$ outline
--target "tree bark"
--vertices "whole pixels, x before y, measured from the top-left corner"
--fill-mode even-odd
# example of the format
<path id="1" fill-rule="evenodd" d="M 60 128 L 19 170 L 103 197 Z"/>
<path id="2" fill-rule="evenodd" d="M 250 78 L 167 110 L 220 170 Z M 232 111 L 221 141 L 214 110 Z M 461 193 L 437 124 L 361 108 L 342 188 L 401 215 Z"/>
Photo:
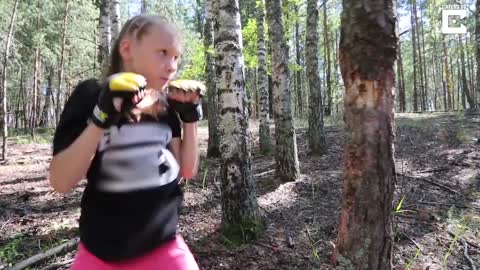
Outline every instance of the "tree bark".
<path id="1" fill-rule="evenodd" d="M 276 171 L 278 177 L 284 181 L 295 181 L 300 174 L 297 147 L 296 138 L 291 107 L 291 95 L 289 78 L 288 59 L 288 50 L 285 37 L 282 7 L 281 0 L 266 0 L 267 19 L 269 28 L 269 39 L 271 43 L 272 51 L 271 57 L 272 59 L 273 103 L 276 145 L 275 149 Z"/>
<path id="2" fill-rule="evenodd" d="M 413 68 L 413 110 L 414 112 L 418 112 L 418 101 L 417 80 L 417 58 L 416 47 L 417 49 L 416 42 L 416 32 L 415 17 L 414 13 L 413 4 L 416 0 L 412 0 L 411 7 L 411 31 L 412 39 L 411 37 L 412 43 L 412 52 L 413 64 L 412 62 Z"/>
<path id="3" fill-rule="evenodd" d="M 108 0 L 100 0 L 100 8 L 98 32 L 99 36 L 98 55 L 98 63 L 103 72 L 105 72 L 107 68 L 109 60 L 109 54 L 111 38 L 111 29 L 109 15 L 109 8 Z"/>
<path id="4" fill-rule="evenodd" d="M 421 4 L 420 6 L 420 22 L 421 42 L 421 51 L 423 62 L 422 60 L 423 65 L 422 68 L 423 72 L 424 84 L 423 101 L 424 103 L 423 108 L 424 106 L 424 111 L 429 111 L 429 104 L 428 100 L 429 94 L 429 83 L 427 75 L 427 66 L 426 62 L 427 62 L 426 58 L 425 41 L 424 35 L 423 16 L 423 10 Z"/>
<path id="5" fill-rule="evenodd" d="M 469 50 L 468 49 L 466 55 L 468 76 L 469 88 L 471 91 L 472 98 L 474 102 L 475 106 L 474 108 L 476 109 L 477 108 L 476 95 L 474 79 L 474 72 L 473 67 L 472 58 L 469 54 Z M 471 41 L 471 37 L 470 35 L 466 42 L 467 46 L 472 43 Z"/>
<path id="6" fill-rule="evenodd" d="M 207 157 L 220 157 L 220 149 L 219 151 L 220 141 L 218 127 L 218 97 L 215 79 L 215 63 L 213 43 L 214 42 L 213 27 L 213 13 L 214 11 L 213 4 L 215 0 L 205 0 L 205 16 L 204 35 L 205 63 L 206 86 L 208 90 L 208 108 L 207 112 L 209 137 L 208 140 Z"/>
<path id="7" fill-rule="evenodd" d="M 111 44 L 113 44 L 118 36 L 121 30 L 120 9 L 120 0 L 107 0 L 110 2 L 109 9 L 109 15 L 111 26 Z"/>
<path id="8" fill-rule="evenodd" d="M 392 0 L 377 1 L 373 0 L 365 0 L 360 2 L 344 0 L 341 24 L 340 59 L 341 72 L 346 86 L 345 107 L 345 119 L 349 137 L 345 150 L 345 170 L 342 208 L 335 255 L 333 261 L 345 269 L 388 270 L 392 268 L 392 202 L 394 189 L 395 173 L 393 154 L 394 90 L 395 81 L 394 64 L 396 59 L 398 39 L 395 30 L 396 20 Z"/>
<path id="9" fill-rule="evenodd" d="M 318 67 L 318 30 L 319 10 L 318 1 L 314 0 L 307 0 L 307 7 L 306 38 L 306 68 L 308 80 L 309 92 L 309 106 L 308 129 L 309 150 L 311 154 L 320 155 L 327 153 L 326 138 L 324 128 L 324 112 Z"/>
<path id="10" fill-rule="evenodd" d="M 450 81 L 450 92 L 452 100 L 452 110 L 456 110 L 455 91 L 454 87 L 455 87 L 454 75 L 453 58 L 451 57 L 449 57 L 449 72 L 450 76 L 448 78 Z"/>
<path id="11" fill-rule="evenodd" d="M 397 69 L 397 73 L 399 77 L 398 79 L 398 83 L 399 87 L 398 86 L 399 100 L 399 111 L 402 112 L 406 112 L 406 103 L 405 86 L 404 71 L 403 66 L 403 62 L 401 48 L 401 43 L 399 40 L 398 49 L 398 56 Z"/>
<path id="12" fill-rule="evenodd" d="M 418 57 L 418 66 L 420 81 L 420 109 L 421 111 L 425 111 L 425 106 L 424 108 L 425 102 L 424 103 L 425 98 L 425 86 L 424 82 L 423 63 L 423 59 L 421 47 L 420 38 L 421 33 L 420 33 L 417 13 L 417 9 L 416 0 L 412 0 L 412 12 L 414 17 L 415 37 L 415 43 L 416 47 L 413 48 L 413 49 Z"/>
<path id="13" fill-rule="evenodd" d="M 2 129 L 2 160 L 6 160 L 7 156 L 7 148 L 8 126 L 8 121 L 7 98 L 7 77 L 8 65 L 10 53 L 10 46 L 13 34 L 13 30 L 14 28 L 18 5 L 19 0 L 15 0 L 12 14 L 10 20 L 8 34 L 7 39 L 5 45 L 3 64 L 2 77 L 2 117 L 1 121 Z"/>
<path id="14" fill-rule="evenodd" d="M 269 90 L 267 71 L 267 53 L 265 41 L 265 9 L 264 0 L 259 0 L 257 7 L 257 48 L 258 70 L 258 87 L 260 94 L 260 104 L 259 113 L 260 117 L 259 134 L 259 148 L 262 153 L 268 153 L 272 151 L 272 142 L 269 125 L 270 121 L 268 105 L 269 106 Z"/>
<path id="15" fill-rule="evenodd" d="M 33 84 L 32 91 L 33 89 L 32 102 L 32 106 L 30 122 L 30 134 L 33 139 L 34 137 L 35 129 L 37 125 L 38 93 L 39 76 L 40 62 L 40 48 L 37 47 L 35 52 L 34 67 L 34 75 Z"/>
<path id="16" fill-rule="evenodd" d="M 446 91 L 447 103 L 446 110 L 453 110 L 452 92 L 450 76 L 449 59 L 448 55 L 448 51 L 445 40 L 445 36 L 443 34 L 442 36 L 443 56 L 443 66 L 444 64 L 443 70 L 444 74 L 443 74 L 445 82 Z"/>
<path id="17" fill-rule="evenodd" d="M 460 47 L 460 56 L 461 66 L 460 64 L 461 72 L 462 86 L 462 90 L 468 102 L 469 106 L 469 108 L 475 109 L 476 105 L 472 96 L 469 91 L 467 78 L 465 60 L 464 45 L 461 37 L 460 35 L 458 36 Z"/>
<path id="18" fill-rule="evenodd" d="M 60 64 L 58 76 L 58 86 L 56 100 L 57 100 L 56 107 L 56 120 L 57 120 L 56 124 L 59 124 L 58 123 L 62 109 L 62 105 L 64 104 L 62 96 L 64 80 L 64 74 L 65 56 L 66 36 L 68 29 L 68 22 L 69 4 L 69 0 L 65 0 L 64 16 L 63 21 L 62 38 L 61 43 L 61 47 Z"/>
<path id="19" fill-rule="evenodd" d="M 53 90 L 53 83 L 54 69 L 50 67 L 47 71 L 48 72 L 47 79 L 47 85 L 46 92 L 45 101 L 43 109 L 43 115 L 42 120 L 43 118 L 47 127 L 50 125 L 50 107 L 51 107 L 50 103 L 51 99 L 50 100 Z"/>
<path id="20" fill-rule="evenodd" d="M 303 118 L 303 106 L 304 108 L 303 101 L 302 77 L 301 70 L 298 68 L 302 67 L 301 58 L 301 51 L 300 42 L 301 36 L 299 26 L 299 15 L 298 6 L 296 3 L 294 6 L 296 15 L 297 17 L 295 24 L 295 42 L 296 56 L 296 60 L 297 68 L 295 72 L 295 81 L 297 97 L 298 115 L 301 118 Z"/>
<path id="21" fill-rule="evenodd" d="M 477 98 L 479 98 L 480 96 L 480 44 L 480 0 L 476 0 L 475 19 L 475 50 L 476 56 L 475 54 L 476 66 L 476 86 Z M 478 100 L 474 101 L 478 104 Z"/>
<path id="22" fill-rule="evenodd" d="M 26 88 L 24 84 L 24 73 L 22 68 L 21 71 L 20 88 L 22 100 L 23 120 L 23 128 L 24 132 L 26 132 L 28 128 L 28 104 L 27 99 L 28 101 L 27 95 L 28 97 Z"/>
<path id="23" fill-rule="evenodd" d="M 325 115 L 330 116 L 332 113 L 333 100 L 333 96 L 331 84 L 331 64 L 330 53 L 329 30 L 328 25 L 327 6 L 327 2 L 323 3 L 323 21 L 324 31 L 325 57 L 324 61 L 326 61 L 326 71 L 325 78 L 327 98 L 327 105 L 325 109 Z"/>
<path id="24" fill-rule="evenodd" d="M 248 138 L 248 121 L 247 100 L 244 77 L 244 60 L 242 52 L 242 39 L 240 23 L 240 13 L 238 0 L 218 0 L 215 6 L 214 40 L 215 50 L 217 56 L 216 67 L 219 114 L 218 125 L 220 134 L 222 207 L 222 228 L 228 239 L 235 242 L 244 242 L 256 238 L 262 224 L 259 216 L 254 184 L 251 171 L 251 159 Z"/>

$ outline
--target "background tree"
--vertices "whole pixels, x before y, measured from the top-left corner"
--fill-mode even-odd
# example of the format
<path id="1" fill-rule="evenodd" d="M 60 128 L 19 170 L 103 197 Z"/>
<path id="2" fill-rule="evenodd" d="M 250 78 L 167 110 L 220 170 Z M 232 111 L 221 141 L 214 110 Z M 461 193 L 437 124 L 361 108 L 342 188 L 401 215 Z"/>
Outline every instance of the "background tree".
<path id="1" fill-rule="evenodd" d="M 206 85 L 208 93 L 208 125 L 209 135 L 207 153 L 207 157 L 216 157 L 220 156 L 218 126 L 218 97 L 216 89 L 215 74 L 215 63 L 213 43 L 214 39 L 213 19 L 214 9 L 213 3 L 214 5 L 215 0 L 205 0 L 205 13 L 204 35 L 205 61 L 205 71 Z"/>
<path id="2" fill-rule="evenodd" d="M 265 8 L 264 1 L 260 0 L 257 4 L 257 45 L 258 51 L 257 55 L 258 59 L 258 86 L 260 97 L 260 106 L 259 110 L 260 114 L 259 135 L 259 143 L 260 151 L 264 153 L 269 153 L 272 149 L 272 143 L 270 135 L 270 129 L 269 124 L 270 120 L 268 108 L 269 95 L 268 88 L 267 63 L 267 52 L 265 44 Z"/>
<path id="3" fill-rule="evenodd" d="M 6 160 L 7 142 L 8 131 L 7 98 L 7 70 L 9 58 L 10 47 L 17 11 L 19 1 L 15 0 L 13 10 L 10 21 L 9 28 L 3 56 L 2 84 L 2 122 L 1 120 L 2 128 L 2 160 Z"/>
<path id="4" fill-rule="evenodd" d="M 276 170 L 278 177 L 285 181 L 295 181 L 299 175 L 299 165 L 296 138 L 291 107 L 291 96 L 288 63 L 288 51 L 285 40 L 282 6 L 281 0 L 266 0 L 267 19 L 269 28 L 268 32 L 272 51 L 271 59 L 273 87 L 273 104 L 275 128 L 275 150 Z"/>
<path id="5" fill-rule="evenodd" d="M 310 151 L 314 154 L 323 154 L 327 152 L 326 139 L 324 128 L 324 120 L 323 122 L 324 113 L 318 68 L 318 19 L 319 7 L 316 0 L 307 0 L 307 17 L 306 36 L 306 67 L 308 79 L 308 83 L 310 95 L 308 124 L 308 135 Z M 327 74 L 327 81 L 329 77 Z"/>

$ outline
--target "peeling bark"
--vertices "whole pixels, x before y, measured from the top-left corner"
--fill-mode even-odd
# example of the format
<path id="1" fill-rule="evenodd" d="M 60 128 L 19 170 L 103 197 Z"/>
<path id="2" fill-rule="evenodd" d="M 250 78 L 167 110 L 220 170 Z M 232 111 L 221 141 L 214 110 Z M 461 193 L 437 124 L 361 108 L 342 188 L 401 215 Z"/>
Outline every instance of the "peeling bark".
<path id="1" fill-rule="evenodd" d="M 340 57 L 341 72 L 346 86 L 345 105 L 345 119 L 349 137 L 345 150 L 345 167 L 343 199 L 337 245 L 334 262 L 348 269 L 391 270 L 392 234 L 392 225 L 391 214 L 395 175 L 393 156 L 394 89 L 395 81 L 394 64 L 397 52 L 398 40 L 395 31 L 396 22 L 392 0 L 377 1 L 371 0 L 356 2 L 344 0 L 341 26 Z"/>

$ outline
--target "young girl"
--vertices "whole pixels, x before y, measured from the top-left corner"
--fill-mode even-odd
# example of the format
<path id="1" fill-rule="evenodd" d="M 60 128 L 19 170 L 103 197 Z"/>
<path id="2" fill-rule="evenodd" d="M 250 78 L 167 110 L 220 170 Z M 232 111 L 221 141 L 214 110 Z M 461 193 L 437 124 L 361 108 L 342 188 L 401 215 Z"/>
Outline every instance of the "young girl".
<path id="1" fill-rule="evenodd" d="M 176 234 L 178 211 L 183 196 L 178 185 L 178 176 L 189 179 L 196 174 L 198 160 L 197 121 L 201 116 L 198 92 L 181 91 L 179 86 L 164 99 L 165 90 L 176 72 L 181 48 L 179 36 L 175 28 L 163 18 L 156 16 L 139 15 L 126 22 L 112 50 L 111 64 L 107 79 L 103 81 L 89 80 L 80 83 L 73 92 L 64 109 L 53 140 L 53 158 L 50 165 L 50 183 L 57 192 L 69 192 L 85 175 L 88 181 L 82 197 L 80 224 L 80 244 L 72 269 L 135 269 L 196 270 L 198 266 L 182 237 Z M 169 100 L 167 105 L 162 100 Z"/>

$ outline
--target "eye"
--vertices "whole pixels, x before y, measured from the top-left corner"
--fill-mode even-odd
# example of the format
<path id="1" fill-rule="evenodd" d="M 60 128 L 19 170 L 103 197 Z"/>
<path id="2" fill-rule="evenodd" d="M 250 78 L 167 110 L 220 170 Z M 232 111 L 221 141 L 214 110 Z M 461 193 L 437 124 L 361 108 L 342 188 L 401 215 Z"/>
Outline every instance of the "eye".
<path id="1" fill-rule="evenodd" d="M 159 50 L 156 51 L 162 55 L 167 55 L 167 50 L 163 49 Z"/>

